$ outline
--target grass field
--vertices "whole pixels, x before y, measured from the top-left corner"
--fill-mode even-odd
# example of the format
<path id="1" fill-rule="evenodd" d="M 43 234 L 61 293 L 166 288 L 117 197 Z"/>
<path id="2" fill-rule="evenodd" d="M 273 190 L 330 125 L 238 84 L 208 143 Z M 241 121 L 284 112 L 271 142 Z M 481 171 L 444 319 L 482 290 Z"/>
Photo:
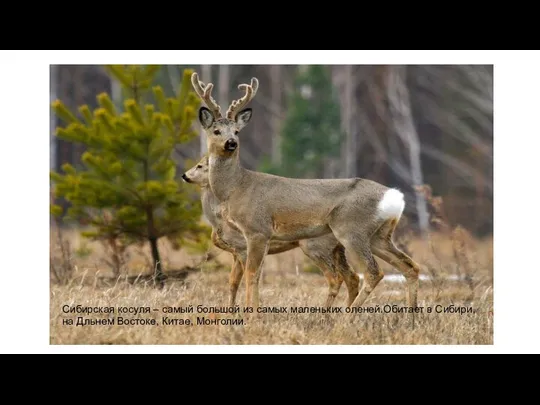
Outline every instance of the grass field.
<path id="1" fill-rule="evenodd" d="M 317 344 L 344 345 L 372 344 L 377 345 L 451 344 L 466 345 L 493 345 L 493 251 L 491 239 L 481 241 L 448 234 L 433 234 L 430 242 L 414 240 L 407 243 L 408 250 L 422 266 L 423 272 L 419 295 L 419 306 L 425 308 L 421 314 L 384 313 L 383 308 L 390 309 L 392 305 L 405 307 L 405 284 L 402 276 L 385 263 L 379 262 L 387 276 L 372 293 L 365 307 L 380 307 L 382 313 L 345 314 L 346 287 L 342 287 L 334 306 L 343 308 L 341 313 L 292 313 L 290 307 L 321 307 L 325 302 L 327 291 L 325 279 L 312 268 L 299 250 L 266 257 L 261 285 L 261 306 L 266 307 L 286 307 L 287 313 L 221 314 L 197 313 L 197 305 L 222 307 L 227 305 L 229 255 L 212 248 L 217 257 L 212 263 L 205 262 L 201 255 L 189 255 L 182 251 L 173 251 L 164 243 L 162 247 L 166 269 L 192 266 L 196 270 L 188 272 L 184 281 L 170 281 L 162 291 L 147 285 L 127 283 L 122 276 L 115 282 L 110 281 L 110 271 L 100 256 L 106 254 L 96 245 L 86 245 L 73 233 L 67 236 L 73 248 L 88 251 L 73 260 L 74 273 L 64 286 L 51 281 L 50 344 L 114 344 L 216 344 L 235 345 L 250 344 L 309 345 Z M 151 307 L 150 314 L 100 314 L 82 315 L 86 319 L 114 318 L 115 325 L 95 325 L 77 326 L 78 313 L 63 313 L 65 305 L 75 307 Z M 144 268 L 144 251 L 131 254 L 124 269 L 132 275 Z M 118 325 L 117 317 L 155 319 L 156 325 Z M 194 306 L 193 314 L 164 313 L 163 309 L 169 307 L 185 307 Z M 472 309 L 474 313 L 439 312 L 451 306 Z M 211 324 L 220 319 L 230 319 L 242 324 Z M 52 264 L 60 256 L 52 241 Z M 238 299 L 241 309 L 244 301 L 244 288 L 242 284 Z M 181 320 L 165 325 L 163 317 Z M 203 316 L 208 324 L 197 324 L 197 319 Z M 188 320 L 192 325 L 173 324 Z M 74 320 L 69 326 L 67 319 Z"/>

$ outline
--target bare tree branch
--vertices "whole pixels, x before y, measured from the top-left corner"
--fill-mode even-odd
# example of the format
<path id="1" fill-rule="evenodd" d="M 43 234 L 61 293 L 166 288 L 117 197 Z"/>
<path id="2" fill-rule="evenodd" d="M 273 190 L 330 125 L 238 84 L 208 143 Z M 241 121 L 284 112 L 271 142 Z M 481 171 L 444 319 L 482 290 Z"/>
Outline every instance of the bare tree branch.
<path id="1" fill-rule="evenodd" d="M 475 187 L 477 179 L 473 178 L 475 172 L 474 168 L 463 162 L 428 145 L 422 145 L 422 153 L 434 159 L 438 160 L 451 169 L 463 179 L 472 187 Z M 493 188 L 492 183 L 485 178 L 481 178 L 481 184 L 485 187 L 493 194 Z"/>

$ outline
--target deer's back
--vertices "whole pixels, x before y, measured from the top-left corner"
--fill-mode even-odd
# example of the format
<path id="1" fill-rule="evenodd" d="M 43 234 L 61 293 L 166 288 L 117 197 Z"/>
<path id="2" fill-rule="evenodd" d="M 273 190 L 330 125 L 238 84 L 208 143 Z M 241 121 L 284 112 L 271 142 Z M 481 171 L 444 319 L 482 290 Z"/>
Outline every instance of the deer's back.
<path id="1" fill-rule="evenodd" d="M 246 224 L 260 225 L 261 230 L 271 223 L 273 237 L 279 240 L 305 239 L 325 235 L 330 232 L 329 223 L 335 213 L 353 211 L 358 216 L 363 214 L 363 206 L 381 197 L 387 188 L 380 184 L 363 178 L 339 179 L 295 179 L 254 172 L 249 172 L 243 180 L 239 182 L 228 204 L 234 222 L 242 221 Z M 366 207 L 365 212 L 369 211 L 373 207 Z"/>

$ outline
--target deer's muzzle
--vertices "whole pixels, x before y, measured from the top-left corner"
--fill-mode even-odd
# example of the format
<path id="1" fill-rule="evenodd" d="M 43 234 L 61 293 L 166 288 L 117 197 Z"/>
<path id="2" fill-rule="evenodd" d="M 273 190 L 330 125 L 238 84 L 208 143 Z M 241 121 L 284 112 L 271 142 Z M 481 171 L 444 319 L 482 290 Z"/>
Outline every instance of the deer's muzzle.
<path id="1" fill-rule="evenodd" d="M 236 150 L 238 146 L 238 142 L 237 141 L 233 139 L 230 139 L 225 142 L 224 149 L 231 152 Z"/>

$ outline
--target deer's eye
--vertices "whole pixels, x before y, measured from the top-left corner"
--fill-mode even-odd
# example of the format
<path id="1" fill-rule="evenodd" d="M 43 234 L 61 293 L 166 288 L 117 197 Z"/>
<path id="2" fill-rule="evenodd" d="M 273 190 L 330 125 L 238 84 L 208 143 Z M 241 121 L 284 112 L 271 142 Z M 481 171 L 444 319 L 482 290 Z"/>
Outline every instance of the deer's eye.
<path id="1" fill-rule="evenodd" d="M 197 169 L 201 169 L 202 167 L 202 165 L 198 165 L 197 168 Z"/>
<path id="2" fill-rule="evenodd" d="M 234 133 L 236 135 L 240 132 L 237 130 L 235 130 Z"/>
<path id="3" fill-rule="evenodd" d="M 221 131 L 217 129 L 212 132 L 216 135 L 220 135 L 221 133 Z"/>

